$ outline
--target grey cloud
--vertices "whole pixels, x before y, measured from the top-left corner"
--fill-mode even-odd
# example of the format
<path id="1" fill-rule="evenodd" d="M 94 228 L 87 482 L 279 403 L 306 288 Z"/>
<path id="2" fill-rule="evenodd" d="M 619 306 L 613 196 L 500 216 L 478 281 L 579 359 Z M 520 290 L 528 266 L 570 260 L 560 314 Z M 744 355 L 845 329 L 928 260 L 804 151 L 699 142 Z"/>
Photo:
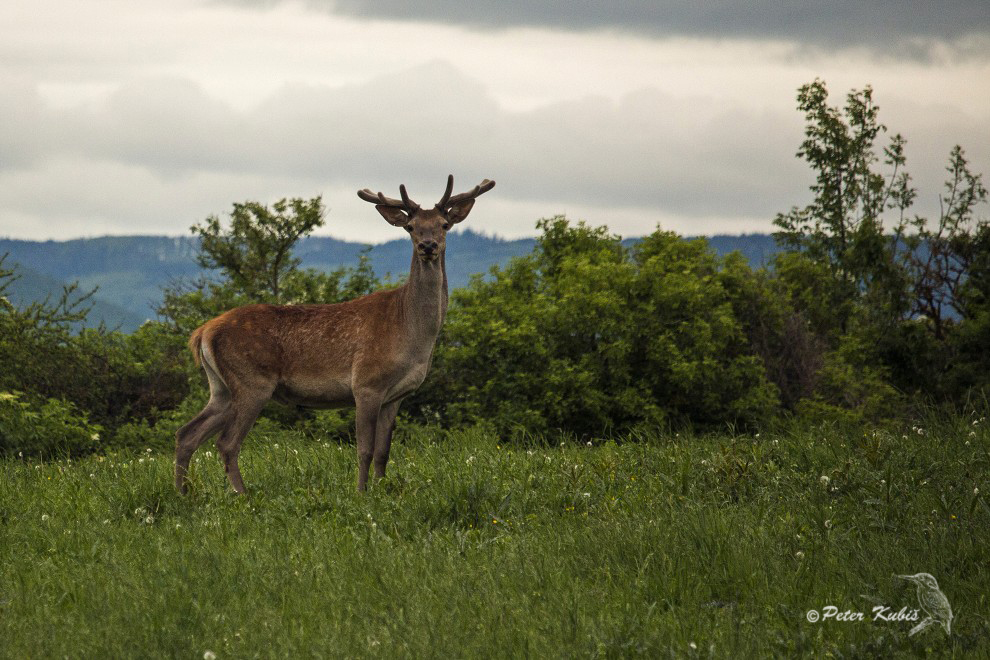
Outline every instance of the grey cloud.
<path id="1" fill-rule="evenodd" d="M 43 158 L 69 157 L 141 168 L 159 178 L 193 177 L 206 173 L 256 177 L 287 177 L 339 186 L 390 188 L 403 181 L 422 202 L 437 195 L 447 172 L 455 172 L 466 185 L 475 178 L 496 178 L 505 197 L 524 202 L 568 200 L 573 204 L 656 209 L 679 214 L 770 215 L 801 180 L 790 156 L 799 136 L 799 122 L 784 116 L 757 116 L 731 108 L 713 108 L 704 100 L 677 100 L 650 89 L 627 96 L 620 104 L 595 96 L 518 114 L 501 109 L 479 82 L 440 62 L 347 88 L 287 87 L 250 112 L 239 112 L 214 100 L 192 83 L 175 80 L 149 80 L 124 86 L 99 111 L 63 114 L 56 122 L 59 138 L 44 148 Z M 18 166 L 9 161 L 0 163 L 0 173 Z M 28 118 L 22 130 L 34 131 Z"/>
<path id="2" fill-rule="evenodd" d="M 455 172 L 459 184 L 470 185 L 484 177 L 496 178 L 502 198 L 555 213 L 559 199 L 578 206 L 648 210 L 684 217 L 766 218 L 803 201 L 811 176 L 794 155 L 802 135 L 802 118 L 792 108 L 760 112 L 733 106 L 719 106 L 707 98 L 679 99 L 649 88 L 626 96 L 620 102 L 594 97 L 564 102 L 527 112 L 509 112 L 501 108 L 477 81 L 440 62 L 362 84 L 338 89 L 297 86 L 285 88 L 251 111 L 241 112 L 215 101 L 194 84 L 178 80 L 136 82 L 119 90 L 103 108 L 82 114 L 41 109 L 19 117 L 16 130 L 34 134 L 56 126 L 57 139 L 41 146 L 11 138 L 10 129 L 0 123 L 0 143 L 13 145 L 14 157 L 0 161 L 0 193 L 33 163 L 71 158 L 75 164 L 99 163 L 110 179 L 99 195 L 114 195 L 114 186 L 145 186 L 163 191 L 153 203 L 168 208 L 174 190 L 204 196 L 207 181 L 279 182 L 283 195 L 308 194 L 298 190 L 355 190 L 367 186 L 394 194 L 402 181 L 422 204 L 438 196 L 446 173 Z M 943 163 L 951 143 L 937 144 L 944 136 L 959 135 L 978 169 L 989 162 L 990 129 L 986 123 L 947 115 L 938 108 L 913 108 L 905 118 L 908 127 L 892 123 L 914 146 L 917 137 L 938 136 L 919 140 L 912 161 Z M 25 201 L 42 206 L 19 213 L 43 213 L 73 186 L 48 179 L 52 194 Z M 939 180 L 918 179 L 924 193 L 936 193 Z M 72 167 L 62 166 L 53 171 L 65 177 Z M 149 213 L 138 204 L 131 214 Z M 93 215 L 103 202 L 93 199 Z"/>
<path id="3" fill-rule="evenodd" d="M 793 2 L 716 0 L 705 2 L 694 0 L 625 0 L 604 3 L 599 0 L 508 0 L 500 2 L 466 2 L 462 0 L 431 0 L 427 2 L 409 2 L 405 0 L 308 0 L 306 4 L 314 9 L 365 18 L 439 22 L 481 28 L 537 27 L 576 30 L 618 30 L 650 36 L 684 36 L 714 38 L 770 38 L 828 46 L 866 46 L 882 51 L 901 46 L 904 54 L 928 55 L 927 47 L 912 40 L 952 41 L 968 35 L 990 33 L 990 10 L 985 0 L 946 0 L 936 3 L 926 0 L 835 0 L 798 0 Z M 258 7 L 277 5 L 280 0 L 220 0 L 231 3 Z M 985 40 L 977 50 L 986 55 L 987 45 Z"/>
<path id="4" fill-rule="evenodd" d="M 26 166 L 36 162 L 49 150 L 54 146 L 52 113 L 47 110 L 41 97 L 35 87 L 12 80 L 0 80 L 3 92 L 0 96 L 0 170 L 12 167 Z"/>

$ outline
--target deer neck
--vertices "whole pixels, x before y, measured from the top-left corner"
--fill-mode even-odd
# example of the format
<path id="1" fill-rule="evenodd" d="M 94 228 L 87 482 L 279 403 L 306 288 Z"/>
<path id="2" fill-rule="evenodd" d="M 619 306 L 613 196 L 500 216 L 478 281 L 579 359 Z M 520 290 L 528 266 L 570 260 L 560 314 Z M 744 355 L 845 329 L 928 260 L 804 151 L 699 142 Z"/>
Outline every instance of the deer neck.
<path id="1" fill-rule="evenodd" d="M 435 338 L 438 334 L 445 318 L 448 301 L 448 290 L 445 263 L 445 255 L 441 252 L 439 258 L 432 262 L 424 262 L 414 253 L 404 296 L 406 322 L 412 326 L 411 331 L 421 336 L 431 336 Z"/>

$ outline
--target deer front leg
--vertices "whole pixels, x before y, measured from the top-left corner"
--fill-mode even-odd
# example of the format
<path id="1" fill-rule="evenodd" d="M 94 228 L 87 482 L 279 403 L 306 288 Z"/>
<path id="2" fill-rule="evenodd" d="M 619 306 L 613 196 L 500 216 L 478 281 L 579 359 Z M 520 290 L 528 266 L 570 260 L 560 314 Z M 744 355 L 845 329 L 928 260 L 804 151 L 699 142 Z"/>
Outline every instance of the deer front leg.
<path id="1" fill-rule="evenodd" d="M 370 466 L 374 455 L 377 423 L 381 409 L 381 397 L 372 395 L 356 398 L 356 427 L 357 441 L 358 473 L 357 490 L 366 491 Z"/>
<path id="2" fill-rule="evenodd" d="M 374 469 L 375 477 L 379 479 L 384 478 L 386 474 L 386 468 L 389 458 L 392 436 L 395 426 L 395 418 L 401 401 L 397 400 L 382 406 L 377 421 L 374 451 Z"/>

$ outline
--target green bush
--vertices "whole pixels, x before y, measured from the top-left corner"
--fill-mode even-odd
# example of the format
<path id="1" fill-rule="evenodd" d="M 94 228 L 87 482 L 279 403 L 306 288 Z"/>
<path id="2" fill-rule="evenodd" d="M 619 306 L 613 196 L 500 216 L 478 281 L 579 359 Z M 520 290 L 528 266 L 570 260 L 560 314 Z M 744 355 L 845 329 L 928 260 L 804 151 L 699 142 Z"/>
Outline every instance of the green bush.
<path id="1" fill-rule="evenodd" d="M 558 217 L 537 223 L 543 233 L 532 256 L 513 260 L 503 269 L 493 269 L 491 279 L 475 278 L 469 287 L 455 291 L 429 381 L 411 400 L 414 415 L 427 422 L 439 416 L 454 426 L 470 426 L 487 419 L 503 434 L 538 434 L 554 431 L 585 437 L 636 428 L 689 424 L 709 427 L 729 423 L 755 423 L 773 413 L 778 402 L 777 388 L 767 380 L 763 360 L 752 351 L 733 302 L 746 296 L 732 290 L 755 275 L 738 258 L 727 261 L 716 256 L 703 240 L 685 241 L 673 233 L 657 231 L 629 250 L 604 227 L 594 228 Z"/>
<path id="2" fill-rule="evenodd" d="M 91 451 L 99 444 L 102 427 L 89 422 L 86 413 L 79 410 L 71 403 L 56 399 L 50 399 L 38 406 L 21 400 L 22 396 L 19 392 L 0 392 L 0 454 L 10 456 L 24 456 L 49 457 L 61 455 L 75 455 Z"/>
<path id="3" fill-rule="evenodd" d="M 17 390 L 32 404 L 40 405 L 49 399 L 65 400 L 86 413 L 93 421 L 111 430 L 122 424 L 143 419 L 154 423 L 161 411 L 176 406 L 186 395 L 188 387 L 185 340 L 160 323 L 149 322 L 130 335 L 100 327 L 76 331 L 76 325 L 86 319 L 88 294 L 79 294 L 75 287 L 68 287 L 58 299 L 17 307 L 9 303 L 0 306 L 0 390 Z M 0 269 L 0 294 L 14 276 L 13 272 Z"/>

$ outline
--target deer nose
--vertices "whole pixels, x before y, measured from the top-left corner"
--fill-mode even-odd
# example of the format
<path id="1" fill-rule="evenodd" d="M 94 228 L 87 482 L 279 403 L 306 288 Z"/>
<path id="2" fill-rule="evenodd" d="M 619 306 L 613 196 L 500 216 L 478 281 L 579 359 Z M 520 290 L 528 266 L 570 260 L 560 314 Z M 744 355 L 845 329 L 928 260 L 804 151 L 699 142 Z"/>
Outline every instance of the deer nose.
<path id="1" fill-rule="evenodd" d="M 438 247 L 438 242 L 431 240 L 427 241 L 423 241 L 419 242 L 418 247 L 421 251 L 427 254 L 431 254 L 436 251 Z"/>

